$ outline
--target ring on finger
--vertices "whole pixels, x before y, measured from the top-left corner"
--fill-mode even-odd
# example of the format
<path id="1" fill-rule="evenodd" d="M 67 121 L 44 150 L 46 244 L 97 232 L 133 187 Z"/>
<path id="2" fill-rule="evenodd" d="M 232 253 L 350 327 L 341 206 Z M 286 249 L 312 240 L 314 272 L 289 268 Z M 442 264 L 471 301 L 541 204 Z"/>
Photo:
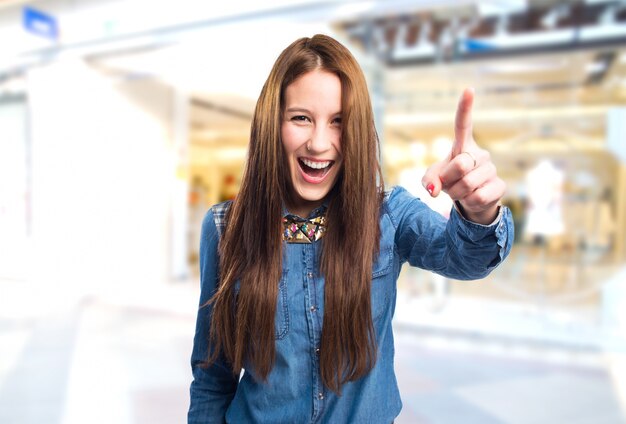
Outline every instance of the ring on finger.
<path id="1" fill-rule="evenodd" d="M 468 151 L 464 151 L 460 153 L 463 153 L 468 154 L 473 161 L 473 167 L 472 169 L 476 168 L 477 164 L 476 158 L 473 155 L 473 154 Z"/>

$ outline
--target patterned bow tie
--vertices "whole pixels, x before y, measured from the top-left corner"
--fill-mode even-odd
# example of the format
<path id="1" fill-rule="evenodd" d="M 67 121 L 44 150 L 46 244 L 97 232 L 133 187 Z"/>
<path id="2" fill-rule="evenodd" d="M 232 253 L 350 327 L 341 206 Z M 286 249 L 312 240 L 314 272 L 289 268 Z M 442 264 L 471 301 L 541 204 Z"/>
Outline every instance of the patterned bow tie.
<path id="1" fill-rule="evenodd" d="M 283 240 L 289 243 L 311 243 L 322 238 L 326 230 L 326 219 L 324 215 L 321 215 L 313 218 L 305 219 L 299 217 L 299 216 L 288 214 L 283 219 Z"/>

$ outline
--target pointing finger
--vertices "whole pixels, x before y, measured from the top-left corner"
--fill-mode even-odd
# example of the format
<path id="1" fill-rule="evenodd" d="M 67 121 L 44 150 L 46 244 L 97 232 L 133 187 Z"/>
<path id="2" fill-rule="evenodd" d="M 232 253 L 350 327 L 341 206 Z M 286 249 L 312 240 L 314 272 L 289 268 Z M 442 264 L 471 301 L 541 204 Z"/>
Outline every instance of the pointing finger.
<path id="1" fill-rule="evenodd" d="M 455 122 L 455 140 L 452 148 L 451 157 L 453 158 L 465 150 L 472 137 L 472 109 L 474 98 L 474 88 L 466 88 L 463 92 L 459 100 L 456 113 Z"/>

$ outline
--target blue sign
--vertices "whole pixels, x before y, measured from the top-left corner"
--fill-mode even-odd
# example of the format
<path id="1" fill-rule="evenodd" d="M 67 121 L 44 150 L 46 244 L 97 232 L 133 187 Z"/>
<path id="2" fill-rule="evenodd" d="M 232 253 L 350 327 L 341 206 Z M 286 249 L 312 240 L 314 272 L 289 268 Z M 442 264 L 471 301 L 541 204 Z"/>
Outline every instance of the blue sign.
<path id="1" fill-rule="evenodd" d="M 54 40 L 57 40 L 59 35 L 59 30 L 57 21 L 54 17 L 43 12 L 27 6 L 23 7 L 23 25 L 26 30 L 40 36 Z"/>
<path id="2" fill-rule="evenodd" d="M 470 38 L 463 40 L 464 46 L 466 51 L 471 52 L 482 52 L 494 50 L 496 48 L 492 44 L 474 39 Z"/>

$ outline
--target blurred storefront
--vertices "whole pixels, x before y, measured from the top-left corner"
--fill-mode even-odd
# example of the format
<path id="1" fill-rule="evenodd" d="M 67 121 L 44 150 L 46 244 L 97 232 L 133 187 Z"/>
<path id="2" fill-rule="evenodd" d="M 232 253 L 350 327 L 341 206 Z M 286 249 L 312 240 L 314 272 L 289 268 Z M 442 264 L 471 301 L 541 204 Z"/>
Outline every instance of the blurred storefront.
<path id="1" fill-rule="evenodd" d="M 491 153 L 509 188 L 504 202 L 514 211 L 517 245 L 510 260 L 494 275 L 494 283 L 470 288 L 448 281 L 436 296 L 453 291 L 544 305 L 584 304 L 602 310 L 602 290 L 624 263 L 626 231 L 626 156 L 623 144 L 626 101 L 625 11 L 620 2 L 550 2 L 498 4 L 472 2 L 352 5 L 308 5 L 299 9 L 285 4 L 270 8 L 249 6 L 249 16 L 227 8 L 194 23 L 192 7 L 177 17 L 179 23 L 168 27 L 156 20 L 133 27 L 128 24 L 130 13 L 88 14 L 86 9 L 69 10 L 64 2 L 42 2 L 39 9 L 7 8 L 4 23 L 20 13 L 37 22 L 2 69 L 1 123 L 11 143 L 2 145 L 3 183 L 0 193 L 4 257 L 15 256 L 0 267 L 2 275 L 27 278 L 27 257 L 36 257 L 47 275 L 78 278 L 98 267 L 101 256 L 118 265 L 98 272 L 100 280 L 126 275 L 155 282 L 195 279 L 201 218 L 210 205 L 236 196 L 244 162 L 250 121 L 256 96 L 274 58 L 288 42 L 306 32 L 329 32 L 346 42 L 360 59 L 369 78 L 382 142 L 382 156 L 387 186 L 402 184 L 446 215 L 450 201 L 430 198 L 419 184 L 422 172 L 448 150 L 457 96 L 465 86 L 474 86 L 477 94 L 474 117 L 476 140 Z M 78 16 L 99 30 L 79 32 Z M 267 31 L 268 23 L 280 23 L 280 31 Z M 263 31 L 266 37 L 260 42 L 252 36 Z M 407 292 L 424 289 L 406 284 Z M 430 280 L 424 275 L 410 279 Z"/>
<path id="2" fill-rule="evenodd" d="M 477 96 L 474 114 L 475 136 L 480 145 L 489 150 L 509 188 L 504 201 L 514 212 L 517 244 L 509 261 L 493 275 L 489 283 L 479 285 L 447 281 L 433 282 L 429 274 L 408 269 L 402 287 L 407 293 L 432 294 L 434 303 L 445 301 L 440 296 L 467 295 L 531 305 L 539 309 L 564 308 L 581 313 L 598 329 L 611 313 L 603 293 L 626 261 L 626 165 L 623 140 L 624 106 L 626 102 L 626 52 L 620 44 L 624 37 L 623 10 L 612 1 L 592 4 L 547 2 L 526 5 L 510 5 L 510 9 L 466 4 L 453 7 L 416 7 L 393 15 L 381 9 L 371 12 L 377 19 L 339 18 L 331 22 L 334 33 L 345 40 L 365 64 L 375 104 L 381 114 L 379 128 L 383 141 L 382 156 L 387 186 L 402 184 L 445 215 L 449 210 L 449 199 L 431 199 L 419 183 L 424 170 L 448 151 L 457 96 L 465 86 L 474 86 Z M 248 128 L 254 97 L 242 98 L 207 93 L 191 101 L 190 147 L 191 177 L 190 215 L 196 224 L 190 227 L 191 240 L 197 240 L 201 212 L 212 204 L 231 197 L 236 191 L 243 165 Z M 190 259 L 197 257 L 197 243 L 190 243 Z"/>
<path id="3" fill-rule="evenodd" d="M 39 23 L 22 40 L 22 49 L 2 69 L 1 122 L 13 144 L 3 146 L 3 181 L 16 181 L 0 190 L 3 236 L 1 247 L 7 255 L 0 268 L 3 277 L 42 278 L 80 282 L 96 268 L 92 281 L 137 280 L 149 282 L 197 281 L 198 244 L 202 218 L 209 205 L 235 197 L 243 170 L 250 122 L 256 97 L 275 57 L 287 43 L 304 33 L 329 32 L 344 41 L 358 57 L 368 77 L 382 142 L 382 158 L 387 187 L 401 184 L 446 216 L 450 209 L 449 198 L 431 199 L 419 183 L 424 170 L 448 151 L 457 96 L 466 85 L 476 88 L 475 136 L 479 144 L 490 151 L 508 188 L 504 202 L 512 209 L 516 223 L 516 246 L 510 259 L 484 284 L 468 284 L 445 280 L 417 270 L 405 270 L 401 291 L 431 300 L 434 308 L 441 308 L 451 296 L 460 295 L 531 305 L 542 310 L 575 308 L 600 328 L 614 313 L 607 291 L 623 289 L 609 283 L 624 265 L 626 254 L 626 155 L 623 141 L 626 104 L 625 10 L 619 1 L 577 2 L 481 3 L 468 1 L 439 4 L 428 2 L 355 4 L 248 6 L 248 15 L 227 8 L 193 21 L 193 6 L 167 19 L 130 24 L 131 9 L 99 14 L 54 1 L 41 3 L 39 9 L 7 8 L 6 21 L 20 12 Z M 79 17 L 94 28 L 92 32 L 79 32 Z M 26 265 L 29 257 L 41 264 L 35 272 Z M 101 267 L 103 256 L 115 266 Z M 280 31 L 268 31 L 273 23 Z"/>
<path id="4" fill-rule="evenodd" d="M 136 5 L 133 10 L 101 0 L 76 7 L 65 1 L 43 1 L 35 4 L 66 31 L 52 38 L 30 33 L 0 60 L 0 182 L 0 279 L 87 290 L 115 286 L 123 290 L 183 287 L 198 289 L 198 251 L 202 218 L 212 204 L 235 197 L 240 185 L 255 100 L 276 56 L 293 39 L 323 31 L 348 44 L 366 71 L 376 112 L 386 187 L 401 184 L 442 214 L 450 213 L 450 198 L 431 199 L 419 183 L 426 168 L 449 152 L 457 97 L 466 86 L 475 87 L 474 134 L 478 143 L 489 151 L 508 187 L 504 203 L 512 209 L 516 226 L 516 244 L 509 259 L 483 282 L 456 282 L 405 266 L 400 279 L 396 326 L 427 335 L 436 330 L 453 337 L 497 340 L 508 346 L 547 346 L 582 354 L 611 356 L 609 371 L 626 406 L 626 141 L 626 6 L 620 1 L 434 2 L 278 2 L 274 5 L 223 5 L 211 12 L 185 1 L 182 7 Z M 0 37 L 12 36 L 23 5 L 0 5 Z"/>

